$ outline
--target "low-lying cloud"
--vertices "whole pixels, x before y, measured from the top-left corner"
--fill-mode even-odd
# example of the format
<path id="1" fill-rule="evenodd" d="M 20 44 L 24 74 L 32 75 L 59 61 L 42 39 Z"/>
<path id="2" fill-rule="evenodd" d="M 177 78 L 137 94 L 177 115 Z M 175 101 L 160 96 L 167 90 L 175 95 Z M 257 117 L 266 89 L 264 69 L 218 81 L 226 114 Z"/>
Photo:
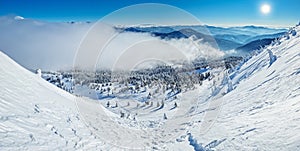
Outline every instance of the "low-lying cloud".
<path id="1" fill-rule="evenodd" d="M 15 19 L 15 17 L 9 16 L 0 17 L 0 50 L 7 54 L 20 64 L 27 68 L 32 69 L 40 68 L 49 70 L 50 69 L 54 70 L 59 69 L 67 68 L 72 64 L 75 53 L 80 42 L 82 38 L 85 34 L 91 25 L 87 24 L 80 24 L 58 23 L 51 23 L 39 21 L 28 19 Z"/>
<path id="2" fill-rule="evenodd" d="M 163 40 L 146 33 L 119 32 L 112 27 L 108 25 L 81 23 L 74 24 L 66 23 L 55 23 L 45 22 L 28 19 L 22 19 L 9 16 L 0 17 L 0 49 L 26 68 L 32 69 L 41 68 L 44 70 L 51 70 L 68 69 L 73 67 L 92 68 L 106 68 L 111 69 L 113 68 L 130 69 L 145 61 L 154 60 L 164 61 L 181 60 L 192 60 L 199 57 L 212 58 L 223 56 L 223 52 L 206 44 L 192 38 L 186 39 L 175 39 Z"/>

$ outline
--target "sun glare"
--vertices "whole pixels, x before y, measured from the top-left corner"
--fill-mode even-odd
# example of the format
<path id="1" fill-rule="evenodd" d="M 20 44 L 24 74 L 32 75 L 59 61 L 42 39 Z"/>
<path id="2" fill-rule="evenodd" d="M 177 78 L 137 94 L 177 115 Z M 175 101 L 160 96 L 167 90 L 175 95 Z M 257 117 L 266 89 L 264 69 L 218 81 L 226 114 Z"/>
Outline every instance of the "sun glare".
<path id="1" fill-rule="evenodd" d="M 269 14 L 271 10 L 271 6 L 267 4 L 263 4 L 261 7 L 261 12 L 264 14 Z"/>

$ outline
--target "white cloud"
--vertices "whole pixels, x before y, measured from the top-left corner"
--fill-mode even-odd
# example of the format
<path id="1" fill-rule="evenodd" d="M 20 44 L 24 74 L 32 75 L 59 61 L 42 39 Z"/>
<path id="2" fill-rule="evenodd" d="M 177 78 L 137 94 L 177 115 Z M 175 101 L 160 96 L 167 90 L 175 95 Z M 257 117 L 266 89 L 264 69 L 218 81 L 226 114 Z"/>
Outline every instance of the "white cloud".
<path id="1" fill-rule="evenodd" d="M 153 60 L 167 61 L 174 60 L 191 60 L 199 56 L 209 58 L 223 56 L 222 52 L 208 45 L 192 39 L 180 39 L 162 40 L 158 37 L 154 37 L 146 33 L 133 33 L 127 32 L 119 33 L 109 26 L 101 23 L 95 25 L 83 23 L 81 24 L 55 23 L 43 22 L 29 19 L 15 20 L 14 17 L 6 16 L 0 18 L 0 49 L 24 66 L 32 69 L 41 68 L 45 70 L 54 70 L 72 68 L 75 60 L 75 66 L 81 66 L 85 68 L 92 68 L 95 66 L 103 68 L 110 68 L 114 67 L 123 69 L 128 68 L 132 68 L 146 61 Z"/>
<path id="2" fill-rule="evenodd" d="M 50 23 L 27 19 L 21 20 L 15 20 L 15 17 L 9 16 L 0 17 L 0 50 L 1 50 L 10 56 L 19 63 L 27 68 L 35 69 L 37 68 L 48 69 L 52 69 L 54 70 L 63 68 L 68 67 L 72 64 L 75 52 L 82 38 L 88 29 L 89 29 L 90 25 L 86 24 L 78 24 L 74 25 L 66 23 Z"/>
<path id="3" fill-rule="evenodd" d="M 17 20 L 24 20 L 25 18 L 21 16 L 15 16 L 14 19 Z"/>

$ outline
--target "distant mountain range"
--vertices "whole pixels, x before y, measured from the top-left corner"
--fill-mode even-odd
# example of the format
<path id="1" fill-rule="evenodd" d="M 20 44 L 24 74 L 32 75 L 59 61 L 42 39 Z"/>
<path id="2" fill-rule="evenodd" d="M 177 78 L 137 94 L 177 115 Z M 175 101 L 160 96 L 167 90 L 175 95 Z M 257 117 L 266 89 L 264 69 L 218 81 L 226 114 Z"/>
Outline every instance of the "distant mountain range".
<path id="1" fill-rule="evenodd" d="M 205 25 L 194 25 L 192 26 L 142 26 L 120 27 L 116 27 L 119 31 L 124 32 L 133 32 L 150 33 L 152 36 L 159 37 L 162 39 L 172 39 L 189 38 L 191 37 L 197 40 L 201 38 L 201 42 L 206 42 L 219 49 L 224 51 L 233 50 L 233 49 L 239 52 L 245 53 L 246 52 L 248 53 L 254 50 L 264 46 L 270 43 L 271 41 L 284 35 L 287 29 L 281 28 L 272 28 L 257 26 L 255 26 L 227 27 L 229 28 L 211 26 Z"/>
<path id="2" fill-rule="evenodd" d="M 237 51 L 241 53 L 241 54 L 245 54 L 250 53 L 254 50 L 256 50 L 260 48 L 261 47 L 271 44 L 273 40 L 274 42 L 275 38 L 266 38 L 264 39 L 260 39 L 252 41 L 246 44 L 235 49 Z"/>

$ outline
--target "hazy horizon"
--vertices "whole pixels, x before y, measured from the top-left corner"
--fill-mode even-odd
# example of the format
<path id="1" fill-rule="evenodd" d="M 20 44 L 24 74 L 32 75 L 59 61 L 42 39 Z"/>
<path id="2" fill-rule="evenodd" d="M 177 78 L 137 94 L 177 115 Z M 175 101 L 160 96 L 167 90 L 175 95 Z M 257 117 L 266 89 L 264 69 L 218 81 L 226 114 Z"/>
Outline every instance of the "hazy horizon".
<path id="1" fill-rule="evenodd" d="M 299 22 L 295 22 L 294 24 L 290 26 L 272 25 L 268 25 L 251 23 L 239 24 L 205 24 L 207 23 L 199 24 L 154 24 L 148 23 L 150 24 L 145 23 L 139 24 L 114 24 L 111 26 L 122 27 L 132 27 L 139 26 L 143 27 L 152 26 L 162 27 L 165 26 L 211 26 L 224 28 L 237 27 L 254 26 L 258 27 L 275 28 L 283 28 L 287 29 L 296 25 L 300 23 L 300 19 Z M 67 20 L 59 20 L 53 21 L 55 20 L 49 20 L 32 18 L 28 18 L 19 14 L 8 14 L 4 15 L 0 15 L 0 19 L 2 17 L 11 17 L 16 18 L 14 17 L 18 17 L 22 18 L 18 20 L 24 20 L 22 19 L 29 20 L 33 20 L 48 23 L 68 23 L 73 24 L 71 23 L 78 24 L 84 23 L 89 24 L 93 24 L 99 21 L 100 20 L 94 20 L 94 21 L 86 19 L 87 20 L 71 20 L 73 19 Z"/>

